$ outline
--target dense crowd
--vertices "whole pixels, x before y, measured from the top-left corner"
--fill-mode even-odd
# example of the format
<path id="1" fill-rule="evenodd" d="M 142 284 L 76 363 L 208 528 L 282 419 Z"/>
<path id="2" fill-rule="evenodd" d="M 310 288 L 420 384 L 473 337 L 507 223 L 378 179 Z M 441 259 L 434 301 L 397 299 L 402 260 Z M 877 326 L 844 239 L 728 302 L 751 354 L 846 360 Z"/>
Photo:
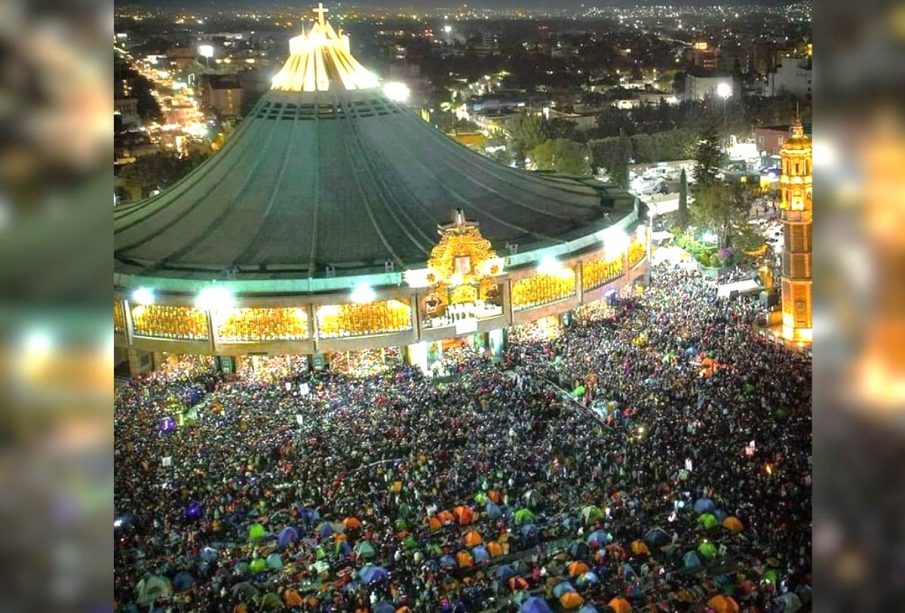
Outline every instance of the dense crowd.
<path id="1" fill-rule="evenodd" d="M 204 361 L 186 362 L 134 380 L 118 392 L 115 409 L 115 596 L 119 610 L 228 611 L 544 611 L 548 610 L 793 611 L 810 601 L 810 358 L 771 342 L 751 327 L 757 306 L 748 300 L 717 300 L 715 285 L 690 272 L 662 266 L 645 292 L 625 294 L 616 305 L 584 306 L 553 340 L 531 328 L 513 330 L 501 365 L 476 352 L 446 363 L 442 382 L 405 366 L 368 378 L 287 370 L 277 382 L 245 377 L 222 378 Z"/>

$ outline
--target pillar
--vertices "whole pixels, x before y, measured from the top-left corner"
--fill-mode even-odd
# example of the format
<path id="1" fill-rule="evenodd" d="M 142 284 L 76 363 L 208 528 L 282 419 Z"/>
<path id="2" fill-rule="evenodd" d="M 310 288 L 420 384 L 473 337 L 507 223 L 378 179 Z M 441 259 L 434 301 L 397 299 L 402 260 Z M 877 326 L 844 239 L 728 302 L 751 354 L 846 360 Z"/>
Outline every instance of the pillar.
<path id="1" fill-rule="evenodd" d="M 405 349 L 405 363 L 411 366 L 419 368 L 423 374 L 429 374 L 427 354 L 427 343 L 423 341 L 413 344 L 407 345 Z"/>
<path id="2" fill-rule="evenodd" d="M 127 351 L 127 356 L 130 376 L 136 376 L 154 370 L 154 361 L 152 352 L 129 348 Z"/>

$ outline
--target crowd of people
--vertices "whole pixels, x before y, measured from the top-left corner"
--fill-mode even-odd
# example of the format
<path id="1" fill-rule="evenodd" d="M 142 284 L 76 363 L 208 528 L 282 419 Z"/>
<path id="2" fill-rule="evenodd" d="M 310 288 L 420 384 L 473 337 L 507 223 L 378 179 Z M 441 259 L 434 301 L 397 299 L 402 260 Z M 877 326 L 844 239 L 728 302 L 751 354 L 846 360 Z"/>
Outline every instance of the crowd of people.
<path id="1" fill-rule="evenodd" d="M 458 354 L 441 382 L 404 365 L 377 376 L 358 378 L 327 372 L 283 372 L 278 380 L 221 375 L 200 360 L 136 378 L 117 392 L 115 411 L 115 594 L 117 610 L 374 612 L 579 611 L 792 611 L 810 606 L 810 356 L 771 342 L 751 326 L 758 306 L 750 299 L 718 300 L 713 281 L 664 265 L 654 271 L 649 289 L 624 294 L 615 306 L 600 304 L 578 310 L 556 338 L 513 329 L 501 364 L 481 354 Z"/>

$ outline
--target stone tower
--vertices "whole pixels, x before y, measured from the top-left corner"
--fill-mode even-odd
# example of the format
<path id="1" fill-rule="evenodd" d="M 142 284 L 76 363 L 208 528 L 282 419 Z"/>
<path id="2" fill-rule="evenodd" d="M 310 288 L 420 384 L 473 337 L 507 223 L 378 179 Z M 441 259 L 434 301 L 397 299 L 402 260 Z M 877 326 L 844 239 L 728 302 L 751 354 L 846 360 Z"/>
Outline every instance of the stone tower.
<path id="1" fill-rule="evenodd" d="M 805 135 L 800 119 L 792 126 L 791 137 L 781 148 L 782 172 L 780 180 L 781 201 L 780 205 L 784 239 L 781 282 L 782 300 L 782 335 L 787 341 L 811 343 L 812 337 L 812 146 L 810 138 Z"/>

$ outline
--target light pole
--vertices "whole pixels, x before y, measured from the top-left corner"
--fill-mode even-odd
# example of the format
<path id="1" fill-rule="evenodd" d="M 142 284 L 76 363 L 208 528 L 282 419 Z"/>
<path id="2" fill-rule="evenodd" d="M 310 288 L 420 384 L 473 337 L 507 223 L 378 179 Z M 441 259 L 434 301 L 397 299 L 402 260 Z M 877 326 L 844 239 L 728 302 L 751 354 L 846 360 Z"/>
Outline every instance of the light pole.
<path id="1" fill-rule="evenodd" d="M 733 94 L 733 85 L 725 81 L 721 81 L 717 86 L 716 91 L 717 96 L 722 99 L 723 111 L 723 125 L 724 131 L 727 127 L 727 101 Z"/>

